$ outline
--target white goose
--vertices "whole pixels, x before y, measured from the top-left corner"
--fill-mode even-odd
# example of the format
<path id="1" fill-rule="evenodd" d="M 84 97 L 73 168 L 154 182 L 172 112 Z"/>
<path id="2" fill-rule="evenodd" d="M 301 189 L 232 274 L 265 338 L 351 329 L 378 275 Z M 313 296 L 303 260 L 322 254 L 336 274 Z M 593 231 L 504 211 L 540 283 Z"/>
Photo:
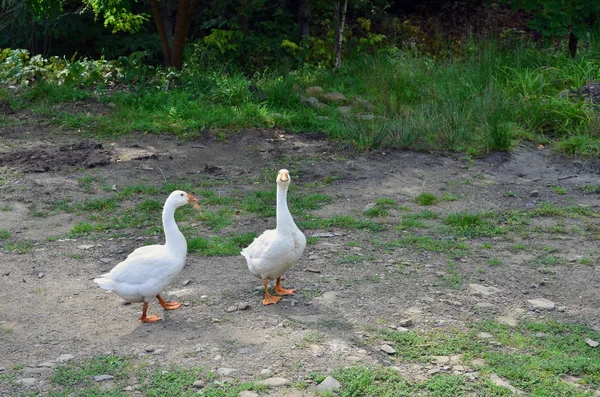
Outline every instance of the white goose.
<path id="1" fill-rule="evenodd" d="M 182 305 L 177 302 L 165 302 L 160 295 L 161 291 L 166 288 L 183 268 L 185 264 L 187 252 L 187 245 L 185 237 L 179 230 L 174 218 L 175 209 L 184 205 L 196 202 L 196 198 L 180 190 L 176 190 L 170 194 L 165 203 L 162 215 L 163 226 L 166 240 L 164 245 L 154 245 L 144 246 L 136 249 L 123 261 L 117 265 L 108 273 L 102 275 L 94 280 L 101 288 L 112 291 L 127 302 L 138 303 L 143 302 L 142 316 L 138 319 L 145 323 L 152 323 L 160 320 L 159 316 L 155 315 L 147 316 L 148 301 L 156 297 L 164 310 L 173 310 L 178 308 Z"/>
<path id="2" fill-rule="evenodd" d="M 281 297 L 269 295 L 268 286 L 269 279 L 276 279 L 275 292 L 280 295 L 292 295 L 296 289 L 284 289 L 281 285 L 281 276 L 288 270 L 297 263 L 306 246 L 306 239 L 304 235 L 295 224 L 287 205 L 287 192 L 290 181 L 289 170 L 283 169 L 279 171 L 276 181 L 277 185 L 276 229 L 272 230 L 266 230 L 247 247 L 240 252 L 246 259 L 250 273 L 262 279 L 265 287 L 265 296 L 262 303 L 266 305 L 278 303 Z"/>

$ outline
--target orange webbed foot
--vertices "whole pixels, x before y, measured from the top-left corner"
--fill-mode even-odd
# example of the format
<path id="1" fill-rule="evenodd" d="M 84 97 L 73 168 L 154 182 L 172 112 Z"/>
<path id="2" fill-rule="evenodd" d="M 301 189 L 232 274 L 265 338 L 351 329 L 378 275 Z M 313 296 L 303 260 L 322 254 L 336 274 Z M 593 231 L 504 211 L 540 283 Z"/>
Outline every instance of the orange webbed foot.
<path id="1" fill-rule="evenodd" d="M 274 289 L 277 294 L 282 295 L 291 295 L 297 290 L 295 289 L 286 289 L 281 286 L 281 278 L 277 278 L 276 284 Z"/>
<path id="2" fill-rule="evenodd" d="M 276 304 L 281 298 L 277 296 L 273 296 L 269 294 L 267 292 L 262 302 L 264 304 L 262 305 L 267 305 Z"/>
<path id="3" fill-rule="evenodd" d="M 154 323 L 160 321 L 161 319 L 159 316 L 155 315 L 152 315 L 148 316 L 143 316 L 138 319 L 143 323 Z"/>
<path id="4" fill-rule="evenodd" d="M 158 295 L 156 296 L 161 306 L 162 307 L 166 310 L 174 310 L 180 307 L 181 305 L 182 304 L 175 301 L 169 302 L 164 301 L 164 299 L 159 295 Z"/>

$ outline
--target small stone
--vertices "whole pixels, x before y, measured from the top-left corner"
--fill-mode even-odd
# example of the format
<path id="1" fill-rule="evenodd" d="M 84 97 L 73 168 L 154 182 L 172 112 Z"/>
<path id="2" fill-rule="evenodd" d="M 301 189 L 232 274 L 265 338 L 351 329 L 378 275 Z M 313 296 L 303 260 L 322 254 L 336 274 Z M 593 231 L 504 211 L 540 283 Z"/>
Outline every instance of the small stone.
<path id="1" fill-rule="evenodd" d="M 409 307 L 409 308 L 405 310 L 405 314 L 408 315 L 417 315 L 422 314 L 422 310 L 418 308 L 414 307 Z"/>
<path id="2" fill-rule="evenodd" d="M 547 336 L 547 334 L 543 332 L 536 332 L 535 336 L 539 338 L 543 338 Z"/>
<path id="3" fill-rule="evenodd" d="M 396 353 L 395 349 L 391 346 L 387 344 L 382 344 L 380 347 L 380 349 L 386 353 L 391 355 L 396 354 Z"/>
<path id="4" fill-rule="evenodd" d="M 590 347 L 594 348 L 598 346 L 599 344 L 600 343 L 589 338 L 586 338 L 585 341 Z"/>
<path id="5" fill-rule="evenodd" d="M 450 362 L 450 357 L 446 356 L 433 356 L 433 360 L 434 359 L 436 364 L 445 364 Z"/>
<path id="6" fill-rule="evenodd" d="M 400 320 L 398 324 L 402 327 L 408 327 L 413 325 L 414 323 L 415 322 L 411 319 L 402 319 L 404 320 Z"/>
<path id="7" fill-rule="evenodd" d="M 238 307 L 234 305 L 230 306 L 225 310 L 228 312 L 234 312 L 238 310 Z"/>
<path id="8" fill-rule="evenodd" d="M 543 298 L 540 298 L 536 299 L 532 299 L 527 301 L 536 308 L 542 309 L 550 311 L 554 310 L 555 306 L 555 303 L 547 299 Z"/>
<path id="9" fill-rule="evenodd" d="M 79 245 L 77 248 L 84 250 L 88 250 L 94 247 L 96 245 L 92 244 L 90 245 Z"/>
<path id="10" fill-rule="evenodd" d="M 516 327 L 517 323 L 517 321 L 514 317 L 510 316 L 501 316 L 496 319 L 499 323 L 508 325 L 508 326 L 512 327 Z"/>
<path id="11" fill-rule="evenodd" d="M 284 386 L 289 384 L 291 382 L 287 379 L 282 377 L 271 377 L 273 378 L 268 378 L 264 380 L 257 382 L 257 384 L 269 387 L 279 387 Z"/>
<path id="12" fill-rule="evenodd" d="M 23 369 L 23 375 L 28 375 L 26 376 L 33 375 L 44 375 L 52 371 L 52 369 L 47 367 L 27 367 Z"/>
<path id="13" fill-rule="evenodd" d="M 145 352 L 150 353 L 155 351 L 156 349 L 156 347 L 152 346 L 146 346 L 144 349 Z"/>
<path id="14" fill-rule="evenodd" d="M 260 371 L 260 375 L 264 376 L 268 376 L 272 375 L 273 371 L 270 369 L 263 369 Z"/>
<path id="15" fill-rule="evenodd" d="M 493 335 L 489 333 L 485 332 L 482 332 L 478 334 L 478 338 L 483 339 L 489 339 L 493 338 Z"/>
<path id="16" fill-rule="evenodd" d="M 105 375 L 105 374 L 103 375 L 98 375 L 93 377 L 93 379 L 97 382 L 101 382 L 105 381 L 114 380 L 114 376 L 110 375 Z"/>
<path id="17" fill-rule="evenodd" d="M 320 100 L 327 103 L 339 103 L 344 102 L 346 101 L 346 97 L 342 94 L 338 92 L 329 92 L 327 93 L 321 94 L 319 97 Z"/>
<path id="18" fill-rule="evenodd" d="M 324 91 L 322 87 L 318 86 L 316 86 L 306 87 L 305 93 L 308 97 L 309 96 L 317 97 Z"/>
<path id="19" fill-rule="evenodd" d="M 42 278 L 46 275 L 42 272 L 41 272 L 39 273 L 38 273 L 37 277 L 41 279 Z"/>
<path id="20" fill-rule="evenodd" d="M 163 348 L 159 348 L 155 350 L 154 350 L 153 354 L 157 355 L 164 354 L 166 351 L 167 350 Z"/>
<path id="21" fill-rule="evenodd" d="M 499 386 L 504 387 L 508 389 L 512 392 L 516 394 L 523 394 L 513 386 L 507 381 L 503 379 L 496 374 L 495 375 L 494 373 L 489 375 L 490 381 L 496 385 Z"/>
<path id="22" fill-rule="evenodd" d="M 46 361 L 39 364 L 38 363 L 38 367 L 41 367 L 52 368 L 56 366 L 56 363 L 52 361 Z"/>
<path id="23" fill-rule="evenodd" d="M 238 371 L 237 369 L 229 368 L 220 368 L 216 371 L 219 375 L 224 376 L 228 376 Z"/>
<path id="24" fill-rule="evenodd" d="M 341 384 L 334 378 L 330 376 L 328 376 L 314 389 L 317 391 L 329 391 L 336 390 L 340 388 L 341 388 Z"/>
<path id="25" fill-rule="evenodd" d="M 557 311 L 560 312 L 564 312 L 566 311 L 566 307 L 564 306 L 559 306 L 558 308 L 557 306 Z"/>
<path id="26" fill-rule="evenodd" d="M 104 258 L 100 258 L 99 261 L 106 264 L 111 263 L 115 260 L 111 257 L 102 257 Z"/>
<path id="27" fill-rule="evenodd" d="M 480 302 L 476 304 L 475 307 L 479 309 L 484 310 L 494 311 L 498 309 L 498 307 L 494 304 L 486 302 Z"/>
<path id="28" fill-rule="evenodd" d="M 37 386 L 38 382 L 39 382 L 38 379 L 34 378 L 22 378 L 15 381 L 16 383 L 26 387 L 33 387 Z"/>
<path id="29" fill-rule="evenodd" d="M 454 365 L 452 368 L 454 371 L 463 372 L 465 371 L 465 367 L 462 365 Z"/>
<path id="30" fill-rule="evenodd" d="M 185 279 L 187 280 L 182 281 L 181 285 L 184 286 L 188 286 L 186 285 L 190 284 L 191 280 L 189 279 Z"/>
<path id="31" fill-rule="evenodd" d="M 469 284 L 469 288 L 472 290 L 481 294 L 484 296 L 490 296 L 495 294 L 499 292 L 501 292 L 501 290 L 495 287 L 491 286 L 486 286 L 478 284 Z"/>
<path id="32" fill-rule="evenodd" d="M 463 354 L 459 354 L 451 356 L 450 357 L 450 362 L 454 364 L 460 363 L 461 362 L 463 358 Z"/>
<path id="33" fill-rule="evenodd" d="M 437 368 L 433 368 L 431 369 L 426 373 L 429 375 L 434 375 L 442 371 L 440 369 L 436 367 Z"/>
<path id="34" fill-rule="evenodd" d="M 197 380 L 193 382 L 193 388 L 199 389 L 204 388 L 206 384 L 204 380 Z"/>
<path id="35" fill-rule="evenodd" d="M 538 197 L 539 195 L 539 191 L 537 190 L 533 190 L 529 192 L 530 196 L 533 197 Z"/>
<path id="36" fill-rule="evenodd" d="M 362 361 L 362 358 L 357 356 L 355 356 L 351 355 L 347 357 L 347 360 L 353 362 L 358 362 Z"/>
<path id="37" fill-rule="evenodd" d="M 241 391 L 239 395 L 239 397 L 259 397 L 259 394 L 255 393 L 257 392 L 249 391 Z"/>
<path id="38" fill-rule="evenodd" d="M 472 365 L 475 366 L 484 366 L 485 364 L 485 360 L 483 359 L 477 358 L 472 360 Z"/>
<path id="39" fill-rule="evenodd" d="M 238 310 L 248 310 L 250 308 L 250 304 L 245 302 L 242 302 L 237 305 Z"/>

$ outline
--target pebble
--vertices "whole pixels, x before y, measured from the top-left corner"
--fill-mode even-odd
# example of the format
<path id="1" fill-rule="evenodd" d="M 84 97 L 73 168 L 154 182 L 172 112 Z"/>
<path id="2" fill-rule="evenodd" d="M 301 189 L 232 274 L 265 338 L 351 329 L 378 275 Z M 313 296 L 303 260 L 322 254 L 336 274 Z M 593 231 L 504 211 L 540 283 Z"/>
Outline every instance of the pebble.
<path id="1" fill-rule="evenodd" d="M 273 371 L 270 369 L 263 369 L 260 371 L 260 375 L 267 376 L 272 375 Z"/>
<path id="2" fill-rule="evenodd" d="M 485 364 L 485 360 L 483 359 L 477 358 L 472 360 L 472 365 L 475 366 L 484 366 Z"/>
<path id="3" fill-rule="evenodd" d="M 36 365 L 39 367 L 41 367 L 52 368 L 56 366 L 56 363 L 52 361 L 46 361 Z"/>
<path id="4" fill-rule="evenodd" d="M 485 302 L 480 302 L 475 305 L 476 308 L 484 310 L 488 310 L 493 311 L 498 309 L 497 305 L 491 303 Z"/>
<path id="5" fill-rule="evenodd" d="M 426 373 L 429 375 L 434 375 L 442 371 L 438 368 L 433 368 L 431 369 Z"/>
<path id="6" fill-rule="evenodd" d="M 41 279 L 42 278 L 46 275 L 42 272 L 41 272 L 39 273 L 38 273 L 37 277 Z"/>
<path id="7" fill-rule="evenodd" d="M 26 387 L 35 387 L 39 383 L 38 379 L 34 378 L 22 378 L 15 381 L 18 384 L 22 385 Z"/>
<path id="8" fill-rule="evenodd" d="M 166 349 L 162 348 L 160 348 L 155 350 L 154 351 L 153 353 L 156 355 L 158 355 L 162 354 L 166 352 Z"/>
<path id="9" fill-rule="evenodd" d="M 40 375 L 48 373 L 51 369 L 47 367 L 40 367 L 36 368 L 32 367 L 25 367 L 23 371 L 23 375 Z"/>
<path id="10" fill-rule="evenodd" d="M 482 332 L 478 334 L 478 338 L 483 339 L 489 339 L 493 338 L 493 335 L 489 333 L 485 332 Z"/>
<path id="11" fill-rule="evenodd" d="M 490 381 L 496 385 L 499 386 L 504 387 L 508 389 L 512 392 L 516 394 L 523 394 L 513 386 L 507 381 L 503 379 L 496 374 L 495 375 L 494 373 L 489 375 Z"/>
<path id="12" fill-rule="evenodd" d="M 593 348 L 597 347 L 599 344 L 599 342 L 593 340 L 588 338 L 585 339 L 586 344 L 587 344 Z"/>
<path id="13" fill-rule="evenodd" d="M 190 284 L 191 280 L 189 279 L 187 279 L 181 282 L 182 287 L 183 286 L 188 286 L 186 285 Z"/>
<path id="14" fill-rule="evenodd" d="M 228 312 L 234 312 L 238 310 L 238 307 L 234 305 L 230 306 L 225 310 Z"/>
<path id="15" fill-rule="evenodd" d="M 287 379 L 282 377 L 271 377 L 273 378 L 268 378 L 264 380 L 257 382 L 258 385 L 261 385 L 269 387 L 279 387 L 284 386 L 289 384 L 291 382 Z"/>
<path id="16" fill-rule="evenodd" d="M 105 381 L 114 380 L 114 376 L 110 375 L 102 374 L 104 375 L 97 375 L 92 378 L 97 382 L 100 382 Z"/>
<path id="17" fill-rule="evenodd" d="M 150 353 L 155 351 L 157 349 L 153 346 L 147 346 L 144 348 L 145 352 L 146 352 Z"/>
<path id="18" fill-rule="evenodd" d="M 259 394 L 255 393 L 257 392 L 249 391 L 242 391 L 241 393 L 240 391 L 239 397 L 259 397 Z"/>
<path id="19" fill-rule="evenodd" d="M 237 305 L 238 310 L 248 310 L 250 308 L 250 304 L 245 302 L 242 302 Z"/>
<path id="20" fill-rule="evenodd" d="M 511 327 L 515 327 L 517 325 L 517 321 L 514 317 L 510 316 L 501 316 L 496 319 L 498 323 L 505 324 Z"/>
<path id="21" fill-rule="evenodd" d="M 436 364 L 445 364 L 450 362 L 450 357 L 446 356 L 433 356 L 433 360 L 434 359 Z"/>
<path id="22" fill-rule="evenodd" d="M 564 306 L 559 306 L 558 308 L 557 306 L 557 311 L 560 312 L 564 312 L 566 311 L 566 307 Z"/>
<path id="23" fill-rule="evenodd" d="M 499 292 L 501 292 L 501 290 L 495 287 L 491 286 L 486 286 L 479 284 L 469 284 L 469 288 L 474 291 L 479 293 L 484 296 L 490 296 L 495 294 Z"/>
<path id="24" fill-rule="evenodd" d="M 362 358 L 357 356 L 355 356 L 351 355 L 347 357 L 347 360 L 353 362 L 358 362 L 362 360 Z"/>
<path id="25" fill-rule="evenodd" d="M 555 306 L 555 303 L 547 299 L 543 298 L 538 298 L 536 299 L 532 299 L 528 300 L 528 303 L 532 305 L 536 308 L 542 309 L 550 311 L 554 310 Z"/>
<path id="26" fill-rule="evenodd" d="M 454 365 L 452 369 L 455 371 L 462 372 L 466 371 L 465 370 L 465 367 L 462 365 Z"/>
<path id="27" fill-rule="evenodd" d="M 77 248 L 84 250 L 87 250 L 92 248 L 96 246 L 93 244 L 90 245 L 79 245 Z"/>
<path id="28" fill-rule="evenodd" d="M 380 346 L 380 349 L 386 353 L 391 355 L 396 354 L 396 353 L 395 349 L 391 346 L 387 344 L 384 344 Z"/>
<path id="29" fill-rule="evenodd" d="M 218 368 L 216 372 L 220 375 L 223 376 L 228 376 L 238 371 L 237 369 L 229 368 Z"/>
<path id="30" fill-rule="evenodd" d="M 319 392 L 324 391 L 329 391 L 336 390 L 340 388 L 341 388 L 341 384 L 334 378 L 330 376 L 328 376 L 314 389 Z"/>
<path id="31" fill-rule="evenodd" d="M 414 323 L 415 322 L 411 319 L 404 319 L 399 321 L 399 325 L 402 327 L 408 327 L 413 325 Z"/>
<path id="32" fill-rule="evenodd" d="M 70 354 L 62 354 L 57 358 L 56 362 L 60 364 L 69 362 L 70 361 L 74 358 L 74 356 Z"/>
<path id="33" fill-rule="evenodd" d="M 204 388 L 206 384 L 204 380 L 197 380 L 193 382 L 193 388 L 199 389 Z"/>
<path id="34" fill-rule="evenodd" d="M 533 197 L 538 197 L 539 195 L 539 191 L 537 190 L 533 190 L 529 192 L 530 196 Z"/>
<path id="35" fill-rule="evenodd" d="M 409 308 L 405 310 L 405 314 L 410 315 L 415 315 L 422 314 L 422 310 L 418 308 L 414 307 L 409 307 Z"/>

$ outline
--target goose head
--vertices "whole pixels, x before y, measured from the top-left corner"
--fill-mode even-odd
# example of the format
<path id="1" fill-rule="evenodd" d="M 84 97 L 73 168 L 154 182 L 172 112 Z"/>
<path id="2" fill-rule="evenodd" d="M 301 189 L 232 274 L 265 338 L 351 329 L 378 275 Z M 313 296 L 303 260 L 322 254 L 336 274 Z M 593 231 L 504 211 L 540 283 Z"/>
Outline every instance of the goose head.
<path id="1" fill-rule="evenodd" d="M 196 198 L 185 192 L 180 190 L 175 190 L 168 196 L 167 203 L 177 208 L 187 204 L 192 204 L 198 201 Z"/>
<path id="2" fill-rule="evenodd" d="M 282 186 L 287 187 L 290 183 L 291 179 L 289 173 L 290 172 L 286 169 L 281 169 L 278 173 L 278 175 L 276 181 L 279 186 Z"/>

